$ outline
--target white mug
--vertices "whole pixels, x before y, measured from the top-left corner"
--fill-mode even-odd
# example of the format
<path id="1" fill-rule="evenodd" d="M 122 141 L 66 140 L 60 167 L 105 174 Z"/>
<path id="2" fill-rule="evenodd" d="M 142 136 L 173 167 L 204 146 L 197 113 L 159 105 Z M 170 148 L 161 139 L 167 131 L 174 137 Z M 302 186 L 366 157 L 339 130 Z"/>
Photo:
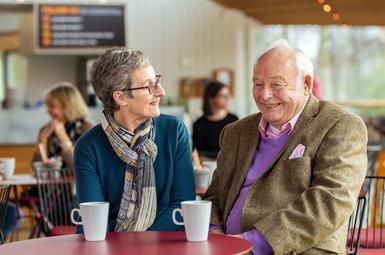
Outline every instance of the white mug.
<path id="1" fill-rule="evenodd" d="M 177 225 L 184 225 L 187 238 L 188 241 L 206 241 L 208 237 L 209 225 L 210 221 L 211 209 L 211 201 L 199 201 L 193 200 L 191 201 L 183 201 L 181 204 L 181 209 L 179 208 L 174 209 L 172 215 L 173 222 Z M 183 218 L 184 222 L 180 222 L 176 220 L 176 213 L 180 212 Z"/>
<path id="2" fill-rule="evenodd" d="M 79 225 L 83 225 L 84 234 L 87 241 L 96 241 L 105 240 L 107 229 L 108 216 L 109 208 L 109 202 L 85 202 L 79 204 L 80 210 L 78 208 L 74 208 L 71 212 L 71 220 L 73 224 Z M 74 212 L 78 212 L 82 218 L 82 221 L 76 221 L 74 218 Z"/>
<path id="3" fill-rule="evenodd" d="M 13 177 L 15 169 L 15 158 L 0 158 L 0 171 L 6 180 L 10 179 Z"/>

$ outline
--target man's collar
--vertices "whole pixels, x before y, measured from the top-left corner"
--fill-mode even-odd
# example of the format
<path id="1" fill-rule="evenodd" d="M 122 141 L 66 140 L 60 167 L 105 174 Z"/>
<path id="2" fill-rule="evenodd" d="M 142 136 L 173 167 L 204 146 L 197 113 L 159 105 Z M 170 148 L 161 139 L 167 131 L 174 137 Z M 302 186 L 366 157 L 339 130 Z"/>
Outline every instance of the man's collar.
<path id="1" fill-rule="evenodd" d="M 276 139 L 280 137 L 284 134 L 290 134 L 298 120 L 299 117 L 303 111 L 310 97 L 309 95 L 301 110 L 295 115 L 286 123 L 283 125 L 281 129 L 276 128 L 269 124 L 262 116 L 258 126 L 260 132 L 262 136 L 262 137 Z"/>

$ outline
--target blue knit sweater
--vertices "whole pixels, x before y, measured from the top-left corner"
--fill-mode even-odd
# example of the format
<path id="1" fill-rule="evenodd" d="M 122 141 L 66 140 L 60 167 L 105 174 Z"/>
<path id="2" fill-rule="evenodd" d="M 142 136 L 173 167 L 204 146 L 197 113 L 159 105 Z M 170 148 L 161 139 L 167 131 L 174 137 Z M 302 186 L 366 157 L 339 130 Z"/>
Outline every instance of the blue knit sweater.
<path id="1" fill-rule="evenodd" d="M 175 117 L 166 115 L 160 115 L 155 121 L 155 126 L 156 130 L 155 141 L 158 149 L 158 153 L 154 165 L 156 182 L 157 206 L 156 219 L 152 225 L 148 230 L 180 230 L 184 229 L 173 223 L 171 214 L 174 208 L 180 207 L 181 200 L 195 200 L 195 192 L 194 177 L 189 140 L 189 136 L 186 128 L 182 122 Z M 110 205 L 108 221 L 108 231 L 114 231 L 123 191 L 124 181 L 125 164 L 115 153 L 111 145 L 100 124 L 90 130 L 78 140 L 75 147 L 74 154 L 74 169 L 76 178 L 76 182 L 78 203 L 92 201 L 108 201 Z M 77 232 L 82 232 L 81 226 Z"/>

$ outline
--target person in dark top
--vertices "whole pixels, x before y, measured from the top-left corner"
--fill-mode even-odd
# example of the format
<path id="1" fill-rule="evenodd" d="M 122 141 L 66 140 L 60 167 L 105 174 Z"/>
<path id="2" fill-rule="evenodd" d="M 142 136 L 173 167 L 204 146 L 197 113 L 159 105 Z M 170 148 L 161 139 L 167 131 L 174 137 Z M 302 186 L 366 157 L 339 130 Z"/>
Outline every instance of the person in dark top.
<path id="1" fill-rule="evenodd" d="M 197 149 L 200 155 L 200 156 L 215 159 L 219 151 L 219 137 L 222 130 L 226 125 L 238 120 L 237 116 L 228 112 L 228 103 L 230 95 L 229 88 L 221 82 L 216 81 L 212 81 L 207 84 L 204 92 L 203 105 L 203 115 L 193 124 L 193 147 Z"/>

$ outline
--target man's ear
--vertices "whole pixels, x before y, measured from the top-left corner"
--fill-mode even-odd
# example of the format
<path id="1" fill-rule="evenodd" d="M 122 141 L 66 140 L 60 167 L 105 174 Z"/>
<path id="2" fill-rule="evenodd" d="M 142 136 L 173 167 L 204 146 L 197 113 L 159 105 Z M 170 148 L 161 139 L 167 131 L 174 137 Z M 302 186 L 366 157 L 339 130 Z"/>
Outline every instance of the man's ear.
<path id="1" fill-rule="evenodd" d="M 123 91 L 114 91 L 112 95 L 114 100 L 119 106 L 123 106 L 127 105 L 127 97 Z"/>
<path id="2" fill-rule="evenodd" d="M 305 95 L 309 95 L 312 91 L 313 85 L 313 79 L 310 75 L 306 75 L 304 79 L 304 85 L 303 83 Z"/>

